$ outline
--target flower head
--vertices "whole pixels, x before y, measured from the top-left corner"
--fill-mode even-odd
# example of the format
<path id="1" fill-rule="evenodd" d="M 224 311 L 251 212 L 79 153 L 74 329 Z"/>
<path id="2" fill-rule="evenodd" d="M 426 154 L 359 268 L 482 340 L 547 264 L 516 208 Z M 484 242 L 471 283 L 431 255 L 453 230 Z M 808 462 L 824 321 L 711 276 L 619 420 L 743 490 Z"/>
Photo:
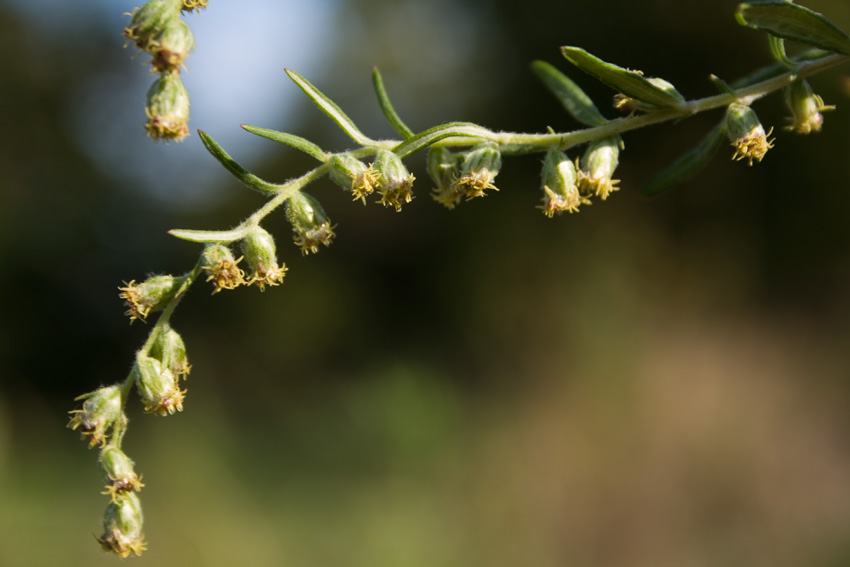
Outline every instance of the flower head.
<path id="1" fill-rule="evenodd" d="M 401 212 L 402 204 L 411 202 L 413 198 L 411 189 L 415 178 L 407 169 L 397 155 L 390 151 L 381 149 L 377 152 L 373 167 L 378 173 L 377 190 L 381 198 L 380 203 L 386 207 L 393 206 L 397 212 Z"/>
<path id="2" fill-rule="evenodd" d="M 76 400 L 84 400 L 82 409 L 70 411 L 71 418 L 67 426 L 74 430 L 79 429 L 83 437 L 89 439 L 90 446 L 106 444 L 108 431 L 122 416 L 122 407 L 121 388 L 116 385 L 103 387 L 93 392 L 79 396 Z"/>
<path id="3" fill-rule="evenodd" d="M 455 180 L 454 186 L 456 191 L 468 199 L 485 196 L 485 191 L 489 189 L 499 191 L 493 183 L 501 168 L 501 155 L 497 145 L 491 142 L 486 142 L 475 146 L 464 155 L 460 168 L 460 175 Z"/>
<path id="4" fill-rule="evenodd" d="M 122 451 L 118 447 L 108 446 L 101 451 L 100 460 L 101 473 L 106 483 L 106 494 L 110 494 L 114 503 L 120 495 L 130 492 L 140 491 L 143 485 L 139 476 L 135 473 L 133 461 Z"/>
<path id="5" fill-rule="evenodd" d="M 170 275 L 152 276 L 138 285 L 132 280 L 123 287 L 119 287 L 119 297 L 125 300 L 128 309 L 125 314 L 133 321 L 139 319 L 144 321 L 149 314 L 162 309 L 175 297 L 184 278 L 175 277 Z"/>
<path id="6" fill-rule="evenodd" d="M 145 126 L 147 135 L 155 140 L 166 140 L 181 141 L 189 135 L 188 125 L 190 106 L 189 95 L 176 70 L 161 74 L 150 88 L 147 94 L 147 102 L 145 110 L 148 120 Z"/>
<path id="7" fill-rule="evenodd" d="M 752 165 L 753 160 L 761 161 L 768 150 L 773 147 L 773 140 L 767 140 L 772 130 L 765 132 L 764 128 L 759 121 L 757 115 L 749 106 L 739 103 L 733 103 L 728 106 L 726 119 L 727 127 L 727 135 L 735 150 L 732 159 L 736 160 L 747 159 L 748 165 Z"/>
<path id="8" fill-rule="evenodd" d="M 429 175 L 434 182 L 436 186 L 431 195 L 434 200 L 450 209 L 454 208 L 460 201 L 462 197 L 455 184 L 455 180 L 459 177 L 458 172 L 459 161 L 457 156 L 446 148 L 432 146 L 428 152 L 428 158 L 427 167 Z"/>
<path id="9" fill-rule="evenodd" d="M 822 112 L 834 110 L 836 106 L 825 105 L 822 98 L 814 93 L 808 82 L 804 80 L 798 80 L 787 86 L 784 91 L 786 104 L 793 114 L 790 119 L 791 124 L 785 127 L 786 130 L 793 131 L 800 134 L 807 134 L 820 131 L 823 121 Z"/>
<path id="10" fill-rule="evenodd" d="M 551 149 L 546 155 L 542 172 L 543 205 L 540 207 L 545 215 L 551 218 L 557 213 L 568 212 L 572 213 L 577 212 L 581 204 L 590 204 L 591 200 L 580 194 L 577 183 L 577 174 L 575 164 L 564 153 L 556 149 Z"/>
<path id="11" fill-rule="evenodd" d="M 317 253 L 321 244 L 329 246 L 335 235 L 330 221 L 318 201 L 309 195 L 302 192 L 296 192 L 287 202 L 286 214 L 293 228 L 293 239 L 296 245 L 301 248 L 302 254 Z"/>
<path id="12" fill-rule="evenodd" d="M 244 271 L 237 266 L 242 258 L 235 259 L 231 250 L 226 246 L 217 243 L 206 245 L 202 257 L 202 267 L 208 275 L 207 280 L 213 283 L 213 294 L 217 293 L 223 289 L 233 289 L 246 283 Z"/>
<path id="13" fill-rule="evenodd" d="M 141 555 L 142 551 L 146 548 L 142 532 L 143 519 L 140 501 L 134 492 L 127 492 L 115 498 L 109 505 L 104 514 L 103 523 L 104 531 L 102 535 L 97 538 L 103 549 L 108 552 L 115 553 L 123 558 L 127 557 L 131 554 Z"/>
<path id="14" fill-rule="evenodd" d="M 263 292 L 266 285 L 275 286 L 283 282 L 287 268 L 284 264 L 278 265 L 274 238 L 266 231 L 257 225 L 245 238 L 242 243 L 244 257 L 252 272 L 248 279 L 248 284 L 257 285 Z"/>
<path id="15" fill-rule="evenodd" d="M 597 196 L 604 200 L 613 192 L 618 190 L 618 180 L 612 178 L 617 165 L 622 142 L 619 136 L 613 136 L 595 141 L 590 143 L 581 160 L 578 176 L 579 187 L 583 193 Z"/>
<path id="16" fill-rule="evenodd" d="M 328 161 L 329 167 L 329 176 L 333 182 L 346 190 L 351 191 L 354 201 L 360 199 L 365 206 L 367 197 L 378 187 L 379 173 L 370 165 L 368 166 L 349 153 L 333 155 Z"/>
<path id="17" fill-rule="evenodd" d="M 137 390 L 147 413 L 156 413 L 162 416 L 169 415 L 182 410 L 186 392 L 179 388 L 177 378 L 170 368 L 164 366 L 161 361 L 149 356 L 138 356 L 132 372 Z"/>
<path id="18" fill-rule="evenodd" d="M 166 323 L 160 330 L 150 350 L 150 356 L 160 361 L 163 368 L 170 370 L 172 374 L 178 378 L 186 378 L 191 370 L 191 366 L 188 361 L 185 344 L 179 333 Z"/>

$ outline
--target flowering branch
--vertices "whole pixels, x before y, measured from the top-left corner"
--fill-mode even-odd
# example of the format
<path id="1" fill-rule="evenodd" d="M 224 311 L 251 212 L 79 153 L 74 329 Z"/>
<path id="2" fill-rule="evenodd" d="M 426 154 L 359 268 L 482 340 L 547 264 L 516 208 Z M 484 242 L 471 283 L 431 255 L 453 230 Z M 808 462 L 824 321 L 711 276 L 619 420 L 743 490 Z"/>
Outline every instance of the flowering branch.
<path id="1" fill-rule="evenodd" d="M 98 539 L 104 549 L 124 557 L 144 550 L 141 507 L 137 493 L 143 486 L 131 460 L 121 449 L 128 422 L 125 409 L 131 390 L 137 390 L 145 411 L 165 416 L 182 410 L 186 394 L 179 382 L 191 372 L 183 339 L 170 325 L 172 314 L 191 286 L 202 276 L 213 286 L 213 294 L 243 286 L 270 287 L 282 284 L 288 267 L 278 262 L 275 238 L 259 225 L 272 212 L 284 205 L 295 245 L 306 255 L 332 243 L 335 229 L 317 200 L 302 191 L 307 185 L 325 176 L 364 205 L 371 199 L 399 211 L 412 200 L 414 178 L 402 161 L 417 152 L 428 152 L 427 171 L 435 186 L 430 195 L 447 209 L 497 190 L 495 182 L 505 156 L 533 153 L 545 154 L 541 176 L 542 212 L 550 218 L 565 212 L 573 213 L 596 199 L 604 201 L 620 188 L 613 176 L 624 146 L 621 135 L 635 129 L 725 107 L 725 115 L 697 146 L 679 158 L 641 189 L 644 196 L 656 196 L 693 176 L 711 160 L 726 139 L 733 145 L 732 159 L 759 162 L 774 143 L 750 106 L 766 95 L 782 90 L 792 116 L 787 129 L 803 135 L 820 130 L 823 112 L 834 109 L 813 92 L 806 78 L 850 61 L 850 37 L 824 16 L 785 0 L 767 0 L 740 4 L 735 16 L 742 25 L 767 32 L 776 63 L 732 85 L 715 76 L 710 77 L 720 94 L 688 101 L 670 82 L 605 62 L 577 47 L 561 47 L 561 54 L 573 65 L 615 89 L 614 105 L 627 115 L 607 120 L 584 92 L 555 66 L 536 61 L 531 68 L 572 117 L 588 127 L 571 132 L 521 133 L 498 132 L 467 122 L 445 123 L 415 134 L 395 112 L 377 69 L 372 76 L 381 111 L 402 139 L 377 141 L 364 134 L 336 104 L 302 76 L 288 69 L 289 78 L 358 146 L 353 150 L 332 154 L 300 136 L 244 125 L 246 131 L 292 146 L 317 160 L 317 166 L 298 178 L 279 184 L 267 182 L 243 168 L 209 135 L 199 130 L 200 139 L 211 154 L 244 185 L 268 196 L 266 203 L 233 229 L 223 231 L 174 229 L 173 236 L 205 245 L 195 266 L 183 276 L 159 275 L 120 288 L 131 322 L 159 312 L 158 320 L 135 355 L 133 367 L 124 381 L 81 396 L 82 408 L 72 411 L 69 427 L 79 430 L 92 447 L 101 447 L 99 460 L 110 501 L 103 518 L 104 532 Z M 181 13 L 207 6 L 205 0 L 153 0 L 135 10 L 124 35 L 152 57 L 151 65 L 160 75 L 148 95 L 146 131 L 151 138 L 179 141 L 188 134 L 188 95 L 179 80 L 179 69 L 194 44 L 189 28 L 180 18 Z M 785 51 L 786 38 L 813 47 L 791 58 Z M 566 152 L 586 143 L 586 148 L 578 159 L 569 158 Z M 239 259 L 230 247 L 239 245 Z"/>

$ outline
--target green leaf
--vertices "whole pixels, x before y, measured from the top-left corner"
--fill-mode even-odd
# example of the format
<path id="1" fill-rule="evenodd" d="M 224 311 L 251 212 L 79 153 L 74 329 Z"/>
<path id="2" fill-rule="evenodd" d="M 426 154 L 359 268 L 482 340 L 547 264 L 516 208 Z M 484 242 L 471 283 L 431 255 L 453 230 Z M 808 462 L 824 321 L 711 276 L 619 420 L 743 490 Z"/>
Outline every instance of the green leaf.
<path id="1" fill-rule="evenodd" d="M 839 27 L 821 14 L 799 5 L 782 0 L 764 0 L 766 1 L 743 3 L 739 5 L 735 18 L 743 25 L 768 32 L 772 35 L 821 48 L 833 52 L 850 55 L 850 37 Z"/>
<path id="2" fill-rule="evenodd" d="M 373 84 L 378 98 L 379 104 L 384 115 L 396 131 L 405 139 L 413 137 L 413 132 L 400 118 L 395 111 L 387 95 L 381 75 L 376 66 L 373 69 Z"/>
<path id="3" fill-rule="evenodd" d="M 649 181 L 641 190 L 641 196 L 646 197 L 656 197 L 691 178 L 708 164 L 721 145 L 726 135 L 726 123 L 724 119 L 693 149 L 679 158 Z"/>
<path id="4" fill-rule="evenodd" d="M 436 142 L 446 138 L 455 137 L 476 137 L 487 138 L 492 136 L 492 132 L 475 124 L 463 122 L 451 122 L 424 131 L 406 140 L 393 148 L 393 152 L 397 155 L 402 158 L 428 147 Z"/>
<path id="5" fill-rule="evenodd" d="M 721 94 L 729 94 L 737 96 L 735 90 L 725 81 L 719 77 L 713 74 L 709 74 L 709 79 L 712 83 L 718 90 Z"/>
<path id="6" fill-rule="evenodd" d="M 642 74 L 606 62 L 577 47 L 565 46 L 560 49 L 566 59 L 587 73 L 629 97 L 659 107 L 683 108 L 685 101 L 684 97 L 671 85 L 665 81 L 657 79 L 647 79 Z"/>
<path id="7" fill-rule="evenodd" d="M 244 237 L 246 233 L 246 229 L 236 229 L 228 231 L 213 231 L 199 230 L 177 229 L 172 229 L 167 233 L 177 238 L 189 241 L 203 243 L 213 242 L 220 243 L 226 243 L 238 240 Z"/>
<path id="8" fill-rule="evenodd" d="M 353 122 L 335 103 L 321 92 L 301 75 L 289 69 L 284 69 L 288 75 L 322 111 L 326 113 L 340 128 L 356 142 L 363 146 L 372 146 L 376 142 L 364 135 L 356 126 Z"/>
<path id="9" fill-rule="evenodd" d="M 784 39 L 771 35 L 768 36 L 769 42 L 769 46 L 773 55 L 776 60 L 784 65 L 789 69 L 793 69 L 795 67 L 795 63 L 789 59 L 786 53 Z"/>
<path id="10" fill-rule="evenodd" d="M 294 135 L 278 131 L 247 125 L 240 126 L 250 133 L 289 145 L 310 155 L 323 163 L 328 159 L 328 155 L 315 144 L 301 137 Z"/>
<path id="11" fill-rule="evenodd" d="M 276 193 L 280 190 L 280 186 L 265 181 L 253 174 L 249 172 L 230 157 L 216 141 L 203 131 L 198 130 L 199 135 L 206 148 L 227 170 L 248 187 L 263 193 Z"/>
<path id="12" fill-rule="evenodd" d="M 592 101 L 575 83 L 551 64 L 541 61 L 534 61 L 531 66 L 532 70 L 544 84 L 549 91 L 553 94 L 572 117 L 583 124 L 590 126 L 599 126 L 606 123 L 607 119 L 601 114 Z"/>

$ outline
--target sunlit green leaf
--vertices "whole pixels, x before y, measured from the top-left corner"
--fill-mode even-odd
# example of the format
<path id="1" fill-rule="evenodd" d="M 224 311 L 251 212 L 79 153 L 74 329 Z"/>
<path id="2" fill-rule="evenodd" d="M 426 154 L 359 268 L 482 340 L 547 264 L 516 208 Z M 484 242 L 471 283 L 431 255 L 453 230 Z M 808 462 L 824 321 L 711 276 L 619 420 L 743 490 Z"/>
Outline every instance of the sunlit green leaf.
<path id="1" fill-rule="evenodd" d="M 534 61 L 531 66 L 532 70 L 541 80 L 549 91 L 553 94 L 572 117 L 584 124 L 590 126 L 598 126 L 607 122 L 606 118 L 601 114 L 592 101 L 575 83 L 551 64 L 541 61 Z"/>
<path id="2" fill-rule="evenodd" d="M 457 137 L 486 137 L 493 134 L 490 131 L 475 124 L 464 122 L 452 122 L 435 127 L 422 132 L 406 140 L 394 148 L 393 152 L 397 155 L 402 158 L 428 147 L 436 142 L 446 138 Z"/>
<path id="3" fill-rule="evenodd" d="M 782 0 L 764 0 L 766 1 L 743 3 L 739 5 L 736 15 L 737 20 L 743 25 L 765 31 L 775 36 L 796 41 L 821 48 L 833 52 L 850 55 L 850 37 L 838 26 L 821 14 L 799 5 Z"/>
<path id="4" fill-rule="evenodd" d="M 405 139 L 413 137 L 413 132 L 399 117 L 393 107 L 386 92 L 382 78 L 376 66 L 373 70 L 373 84 L 378 98 L 379 104 L 384 115 L 396 131 Z"/>
<path id="5" fill-rule="evenodd" d="M 310 155 L 323 163 L 328 159 L 328 155 L 315 144 L 301 137 L 295 135 L 273 130 L 247 125 L 240 126 L 247 131 L 256 135 L 264 137 L 274 141 L 280 142 L 302 151 Z"/>
<path id="6" fill-rule="evenodd" d="M 560 49 L 566 59 L 584 71 L 627 96 L 631 98 L 654 106 L 680 108 L 684 105 L 684 97 L 670 84 L 665 81 L 647 79 L 640 73 L 626 69 L 604 61 L 577 47 L 565 46 Z"/>
<path id="7" fill-rule="evenodd" d="M 203 131 L 198 130 L 199 135 L 203 143 L 209 152 L 232 174 L 240 181 L 252 189 L 265 193 L 275 193 L 280 190 L 280 186 L 265 181 L 253 174 L 249 172 L 230 157 L 216 141 Z"/>

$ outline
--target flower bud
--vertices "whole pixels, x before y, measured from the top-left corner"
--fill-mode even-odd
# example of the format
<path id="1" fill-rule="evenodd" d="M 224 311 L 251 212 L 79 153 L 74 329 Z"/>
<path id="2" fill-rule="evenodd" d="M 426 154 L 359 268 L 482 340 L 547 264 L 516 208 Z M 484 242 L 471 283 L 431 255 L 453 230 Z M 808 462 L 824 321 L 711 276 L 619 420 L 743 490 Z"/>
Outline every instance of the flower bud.
<path id="1" fill-rule="evenodd" d="M 216 243 L 207 245 L 202 254 L 202 268 L 209 274 L 206 281 L 212 281 L 214 289 L 212 293 L 217 293 L 223 289 L 234 289 L 240 285 L 245 284 L 244 271 L 237 266 L 237 265 L 243 258 L 235 259 L 230 249 L 226 246 Z"/>
<path id="2" fill-rule="evenodd" d="M 771 131 L 766 133 L 756 114 L 749 106 L 739 103 L 731 103 L 727 109 L 726 123 L 727 127 L 727 135 L 736 151 L 731 158 L 735 160 L 748 159 L 748 165 L 752 165 L 754 159 L 761 161 L 768 150 L 773 147 L 772 140 L 767 139 Z"/>
<path id="3" fill-rule="evenodd" d="M 498 191 L 493 182 L 501 167 L 501 156 L 497 145 L 491 142 L 486 142 L 475 146 L 464 155 L 462 163 L 460 167 L 461 171 L 460 175 L 455 181 L 455 190 L 469 199 L 484 196 L 487 189 Z"/>
<path id="4" fill-rule="evenodd" d="M 283 264 L 279 266 L 276 257 L 276 249 L 273 236 L 257 225 L 242 241 L 243 253 L 246 261 L 253 272 L 248 280 L 248 284 L 256 284 L 263 292 L 266 285 L 274 286 L 282 283 L 287 269 Z"/>
<path id="5" fill-rule="evenodd" d="M 162 310 L 176 295 L 185 278 L 168 275 L 151 277 L 139 284 L 135 284 L 134 280 L 119 288 L 119 297 L 125 300 L 128 309 L 125 313 L 132 321 L 137 319 L 144 320 L 152 312 Z"/>
<path id="6" fill-rule="evenodd" d="M 163 416 L 172 414 L 176 411 L 182 411 L 185 391 L 179 389 L 175 374 L 158 360 L 149 356 L 138 356 L 132 372 L 137 390 L 142 401 L 146 412 L 159 414 Z"/>
<path id="7" fill-rule="evenodd" d="M 411 188 L 415 178 L 407 169 L 400 158 L 393 152 L 386 150 L 378 150 L 373 166 L 379 175 L 377 189 L 381 197 L 380 203 L 385 206 L 393 206 L 397 212 L 401 211 L 402 203 L 409 203 L 413 198 Z"/>
<path id="8" fill-rule="evenodd" d="M 379 176 L 377 171 L 350 154 L 346 153 L 333 155 L 328 161 L 329 167 L 329 176 L 332 181 L 346 190 L 351 191 L 355 201 L 361 199 L 364 205 L 366 204 L 366 196 L 372 193 L 377 186 Z"/>
<path id="9" fill-rule="evenodd" d="M 140 491 L 143 486 L 138 475 L 134 472 L 134 463 L 123 451 L 113 446 L 108 446 L 102 450 L 100 457 L 100 465 L 101 473 L 107 485 L 105 494 L 111 495 L 114 503 L 120 495 L 135 491 Z"/>
<path id="10" fill-rule="evenodd" d="M 131 21 L 124 30 L 124 35 L 128 40 L 133 41 L 141 50 L 148 51 L 157 45 L 159 35 L 168 22 L 179 19 L 180 7 L 170 0 L 151 0 L 133 11 Z"/>
<path id="11" fill-rule="evenodd" d="M 148 120 L 145 126 L 147 135 L 155 140 L 169 140 L 180 141 L 189 135 L 188 125 L 190 105 L 188 93 L 180 79 L 179 72 L 166 72 L 161 75 L 150 88 L 147 94 L 147 102 L 145 110 Z"/>
<path id="12" fill-rule="evenodd" d="M 458 176 L 458 157 L 446 148 L 432 146 L 428 152 L 427 170 L 436 187 L 431 194 L 433 199 L 450 209 L 454 208 L 461 201 L 461 195 L 454 184 Z"/>
<path id="13" fill-rule="evenodd" d="M 178 71 L 186 58 L 194 48 L 194 40 L 191 30 L 187 24 L 179 18 L 175 18 L 167 23 L 158 36 L 156 44 L 147 49 L 153 58 L 152 63 L 153 68 L 158 72 L 173 71 Z"/>
<path id="14" fill-rule="evenodd" d="M 820 131 L 823 121 L 822 111 L 835 110 L 835 106 L 825 106 L 822 98 L 814 93 L 809 83 L 805 80 L 799 80 L 790 84 L 784 89 L 785 101 L 792 114 L 790 125 L 785 127 L 786 130 L 793 131 L 800 134 L 807 134 Z"/>
<path id="15" fill-rule="evenodd" d="M 541 176 L 544 194 L 543 200 L 544 204 L 540 207 L 546 216 L 552 218 L 555 213 L 559 214 L 565 211 L 572 213 L 577 212 L 580 204 L 590 204 L 590 199 L 581 195 L 578 188 L 576 168 L 573 162 L 562 152 L 553 148 L 546 155 Z"/>
<path id="16" fill-rule="evenodd" d="M 104 551 L 115 553 L 125 559 L 132 553 L 140 556 L 145 547 L 142 531 L 143 520 L 141 506 L 138 496 L 132 491 L 119 496 L 109 504 L 104 514 L 103 522 L 104 532 L 98 539 Z"/>
<path id="17" fill-rule="evenodd" d="M 611 193 L 618 190 L 619 180 L 611 179 L 617 166 L 621 142 L 619 136 L 613 136 L 595 141 L 590 143 L 581 160 L 581 165 L 579 175 L 579 188 L 586 194 L 593 194 L 605 201 Z"/>
<path id="18" fill-rule="evenodd" d="M 286 211 L 287 217 L 293 228 L 293 239 L 296 245 L 301 248 L 302 254 L 318 253 L 320 243 L 329 246 L 335 235 L 330 221 L 318 201 L 309 195 L 299 191 L 292 195 L 288 201 Z"/>
<path id="19" fill-rule="evenodd" d="M 187 360 L 185 344 L 181 336 L 170 325 L 165 324 L 158 334 L 150 350 L 149 355 L 153 358 L 159 360 L 163 368 L 170 370 L 172 374 L 178 378 L 184 378 L 189 374 L 191 367 Z"/>
<path id="20" fill-rule="evenodd" d="M 68 427 L 74 430 L 80 429 L 83 438 L 88 437 L 90 446 L 101 445 L 105 444 L 107 431 L 122 417 L 122 405 L 121 388 L 116 385 L 103 387 L 93 392 L 77 397 L 76 400 L 84 400 L 81 410 L 74 410 L 70 412 L 71 416 Z"/>

